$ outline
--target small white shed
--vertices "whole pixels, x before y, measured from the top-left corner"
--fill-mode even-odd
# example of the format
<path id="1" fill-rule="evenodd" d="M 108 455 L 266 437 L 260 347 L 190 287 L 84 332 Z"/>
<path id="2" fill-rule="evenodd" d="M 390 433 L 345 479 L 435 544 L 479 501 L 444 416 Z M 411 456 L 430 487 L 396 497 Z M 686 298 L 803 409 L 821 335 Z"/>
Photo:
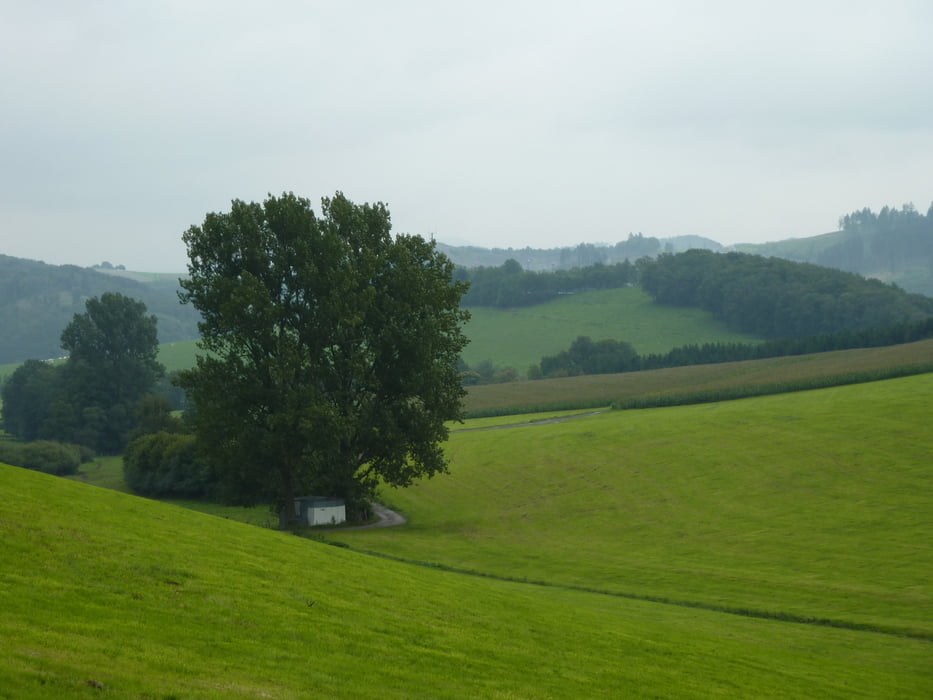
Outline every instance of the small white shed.
<path id="1" fill-rule="evenodd" d="M 344 499 L 309 496 L 295 499 L 295 514 L 299 522 L 310 526 L 323 525 L 334 525 L 346 521 L 346 508 Z"/>

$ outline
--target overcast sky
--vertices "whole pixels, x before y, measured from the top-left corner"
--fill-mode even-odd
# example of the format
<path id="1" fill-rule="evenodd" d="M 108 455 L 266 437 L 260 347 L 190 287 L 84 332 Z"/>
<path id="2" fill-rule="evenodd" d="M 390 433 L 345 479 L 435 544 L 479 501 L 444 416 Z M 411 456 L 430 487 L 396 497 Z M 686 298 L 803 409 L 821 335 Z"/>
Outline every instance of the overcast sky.
<path id="1" fill-rule="evenodd" d="M 226 211 L 233 198 L 260 201 L 269 193 L 292 191 L 316 203 L 340 189 L 352 200 L 387 202 L 395 230 L 488 247 L 548 247 L 623 240 L 631 231 L 661 237 L 696 233 L 729 244 L 815 235 L 835 229 L 838 217 L 856 209 L 913 202 L 924 213 L 933 199 L 933 4 L 930 0 L 688 1 L 575 0 L 571 2 L 299 1 L 0 0 L 0 254 L 86 266 L 105 260 L 137 270 L 183 272 L 187 259 L 180 235 L 210 211 Z"/>

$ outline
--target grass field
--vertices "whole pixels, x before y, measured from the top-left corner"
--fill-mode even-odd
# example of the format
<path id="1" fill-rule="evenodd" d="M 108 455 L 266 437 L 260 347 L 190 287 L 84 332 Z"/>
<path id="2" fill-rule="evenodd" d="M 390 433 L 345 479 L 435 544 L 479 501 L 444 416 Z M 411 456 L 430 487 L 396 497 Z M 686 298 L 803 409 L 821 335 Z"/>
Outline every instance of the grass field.
<path id="1" fill-rule="evenodd" d="M 0 587 L 4 603 L 0 616 L 0 698 L 292 698 L 315 697 L 445 698 L 718 697 L 922 698 L 933 692 L 929 642 L 902 637 L 758 619 L 548 587 L 498 581 L 402 564 L 108 490 L 0 465 Z"/>
<path id="2" fill-rule="evenodd" d="M 818 618 L 837 624 L 933 638 L 933 433 L 928 428 L 933 409 L 933 374 L 880 382 L 699 406 L 606 413 L 555 425 L 456 433 L 450 440 L 451 473 L 383 496 L 408 516 L 411 524 L 394 530 L 334 533 L 333 538 L 359 548 L 398 557 L 501 576 L 795 619 Z"/>
<path id="3" fill-rule="evenodd" d="M 484 308 L 470 308 L 472 316 L 464 331 L 471 341 L 463 351 L 464 360 L 471 365 L 489 359 L 497 365 L 512 366 L 523 376 L 529 365 L 539 362 L 542 356 L 555 354 L 566 349 L 577 336 L 590 336 L 593 340 L 614 339 L 631 343 L 640 354 L 666 352 L 676 347 L 692 343 L 723 342 L 755 342 L 757 338 L 729 331 L 710 314 L 701 310 L 657 305 L 639 287 L 589 292 L 566 296 L 543 304 L 511 310 Z"/>
<path id="4" fill-rule="evenodd" d="M 472 365 L 488 359 L 498 366 L 512 366 L 523 376 L 529 365 L 539 362 L 542 356 L 564 351 L 577 336 L 586 335 L 598 340 L 609 338 L 631 342 L 640 353 L 664 352 L 684 344 L 714 342 L 756 342 L 755 338 L 729 331 L 709 314 L 701 310 L 660 306 L 653 303 L 648 295 L 636 287 L 583 293 L 564 297 L 547 303 L 515 310 L 480 308 L 471 309 L 472 318 L 464 330 L 471 341 L 462 353 L 465 361 Z M 169 371 L 192 367 L 196 353 L 195 340 L 161 345 L 159 358 Z"/>

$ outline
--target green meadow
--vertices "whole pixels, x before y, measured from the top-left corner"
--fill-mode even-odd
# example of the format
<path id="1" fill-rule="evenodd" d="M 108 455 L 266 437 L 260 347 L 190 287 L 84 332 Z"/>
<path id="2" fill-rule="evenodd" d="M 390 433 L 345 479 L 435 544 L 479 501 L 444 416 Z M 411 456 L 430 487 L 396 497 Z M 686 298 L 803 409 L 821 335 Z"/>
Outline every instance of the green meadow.
<path id="1" fill-rule="evenodd" d="M 845 386 L 674 408 L 592 412 L 559 410 L 568 405 L 604 407 L 619 399 L 798 383 L 933 363 L 933 340 L 899 346 L 666 370 L 472 387 L 467 407 L 478 412 L 546 411 L 471 420 L 455 426 L 449 442 L 450 473 L 380 497 L 409 518 L 408 525 L 388 529 L 318 532 L 302 537 L 275 531 L 269 511 L 184 501 L 160 502 L 127 494 L 120 457 L 100 458 L 69 480 L 0 465 L 0 699 L 77 697 L 152 698 L 412 698 L 668 698 L 933 698 L 933 430 L 933 373 Z M 555 352 L 580 334 L 629 340 L 643 353 L 706 340 L 664 338 L 642 325 L 639 337 L 670 345 L 650 348 L 629 334 L 585 330 L 587 293 L 558 300 L 579 323 Z M 507 332 L 523 336 L 516 312 L 503 311 L 487 342 L 507 346 Z M 193 363 L 193 342 L 161 347 L 162 361 L 173 370 Z M 643 320 L 660 309 L 649 304 L 640 313 Z"/>
<path id="2" fill-rule="evenodd" d="M 569 295 L 543 304 L 517 309 L 470 308 L 472 317 L 464 329 L 470 341 L 463 353 L 464 360 L 471 365 L 490 359 L 496 366 L 512 366 L 523 375 L 530 364 L 539 362 L 542 356 L 555 354 L 568 348 L 574 339 L 583 334 L 597 340 L 610 338 L 630 342 L 639 353 L 665 352 L 685 344 L 715 342 L 754 342 L 759 339 L 730 331 L 708 313 L 698 309 L 668 307 L 655 304 L 648 295 L 638 288 L 626 288 Z M 193 367 L 196 350 L 195 340 L 160 345 L 159 359 L 170 371 Z"/>
<path id="3" fill-rule="evenodd" d="M 789 697 L 926 697 L 933 689 L 928 640 L 761 619 L 572 590 L 496 580 L 401 563 L 76 482 L 0 465 L 0 588 L 4 603 L 0 618 L 0 698 L 360 698 Z"/>
<path id="4" fill-rule="evenodd" d="M 721 342 L 755 342 L 758 338 L 730 331 L 710 314 L 702 310 L 658 305 L 640 288 L 633 287 L 568 295 L 543 304 L 513 309 L 471 308 L 472 317 L 464 331 L 471 341 L 463 351 L 464 360 L 472 365 L 487 359 L 497 365 L 514 367 L 521 374 L 545 355 L 553 355 L 568 348 L 577 336 L 589 336 L 594 340 L 611 339 L 630 342 L 640 354 L 665 352 L 682 345 Z"/>
<path id="5" fill-rule="evenodd" d="M 879 382 L 697 406 L 602 413 L 555 424 L 457 432 L 449 440 L 450 474 L 384 494 L 384 499 L 409 517 L 409 524 L 399 529 L 332 533 L 331 538 L 360 549 L 403 559 L 495 576 L 759 616 L 811 621 L 933 640 L 933 434 L 928 428 L 933 409 L 933 373 Z"/>

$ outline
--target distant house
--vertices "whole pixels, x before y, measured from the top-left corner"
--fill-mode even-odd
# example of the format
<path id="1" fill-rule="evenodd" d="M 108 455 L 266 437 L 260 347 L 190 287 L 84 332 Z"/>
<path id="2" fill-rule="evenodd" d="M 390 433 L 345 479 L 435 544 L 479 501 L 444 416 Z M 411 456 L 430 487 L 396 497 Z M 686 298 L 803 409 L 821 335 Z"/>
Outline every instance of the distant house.
<path id="1" fill-rule="evenodd" d="M 346 518 L 346 508 L 344 499 L 309 496 L 295 499 L 295 514 L 299 521 L 310 526 L 323 525 L 333 525 L 344 522 Z"/>

